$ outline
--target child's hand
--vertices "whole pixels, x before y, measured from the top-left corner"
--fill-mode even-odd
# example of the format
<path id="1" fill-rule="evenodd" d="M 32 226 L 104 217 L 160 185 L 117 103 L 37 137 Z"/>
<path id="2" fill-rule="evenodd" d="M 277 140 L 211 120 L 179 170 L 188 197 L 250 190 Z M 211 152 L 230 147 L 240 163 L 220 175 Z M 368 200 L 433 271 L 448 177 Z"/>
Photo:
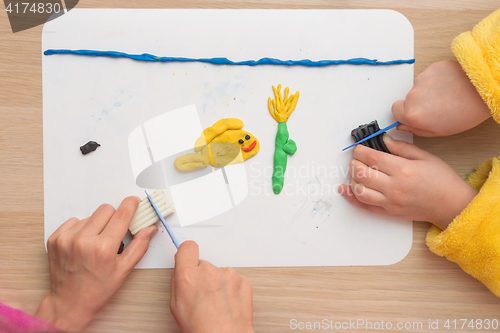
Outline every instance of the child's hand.
<path id="1" fill-rule="evenodd" d="M 139 197 L 127 197 L 116 211 L 111 205 L 101 205 L 89 218 L 82 220 L 75 218 L 70 219 L 60 226 L 48 239 L 47 246 L 49 261 L 51 284 L 51 289 L 49 293 L 41 303 L 35 315 L 40 318 L 66 331 L 80 331 L 86 327 L 95 315 L 111 298 L 120 287 L 134 267 L 147 251 L 151 237 L 158 229 L 154 225 L 137 233 L 121 254 L 117 254 L 118 250 L 140 201 Z"/>
<path id="2" fill-rule="evenodd" d="M 241 333 L 254 332 L 252 323 L 253 319 L 252 288 L 248 281 L 239 275 L 231 268 L 218 268 L 207 262 L 199 259 L 199 252 L 198 245 L 190 240 L 181 244 L 175 257 L 175 268 L 171 281 L 171 297 L 170 308 L 173 315 L 182 332 L 198 333 L 205 332 L 236 332 Z"/>
<path id="3" fill-rule="evenodd" d="M 371 212 L 407 219 L 432 222 L 443 231 L 475 196 L 478 192 L 469 185 L 449 166 L 437 157 L 407 142 L 395 140 L 385 134 L 384 141 L 393 155 L 371 149 L 361 145 L 357 145 L 354 151 L 354 159 L 349 163 L 352 176 L 351 185 L 341 185 L 338 190 L 352 203 Z"/>
<path id="4" fill-rule="evenodd" d="M 396 119 L 402 123 L 397 129 L 409 131 L 419 136 L 429 137 L 453 135 L 472 128 L 489 118 L 491 114 L 489 109 L 457 61 L 447 60 L 432 64 L 416 78 L 414 86 L 407 95 L 405 100 L 396 101 L 391 108 Z"/>

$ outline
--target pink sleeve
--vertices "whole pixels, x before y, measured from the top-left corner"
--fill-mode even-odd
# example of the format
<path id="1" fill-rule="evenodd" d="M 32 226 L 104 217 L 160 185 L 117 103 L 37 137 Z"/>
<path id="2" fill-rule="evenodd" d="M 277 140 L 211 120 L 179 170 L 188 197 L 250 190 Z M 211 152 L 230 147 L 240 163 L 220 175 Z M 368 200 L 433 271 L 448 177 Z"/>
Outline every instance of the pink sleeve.
<path id="1" fill-rule="evenodd" d="M 44 321 L 26 313 L 22 311 L 12 308 L 0 302 L 0 333 L 14 333 L 37 332 L 61 332 L 59 329 Z"/>

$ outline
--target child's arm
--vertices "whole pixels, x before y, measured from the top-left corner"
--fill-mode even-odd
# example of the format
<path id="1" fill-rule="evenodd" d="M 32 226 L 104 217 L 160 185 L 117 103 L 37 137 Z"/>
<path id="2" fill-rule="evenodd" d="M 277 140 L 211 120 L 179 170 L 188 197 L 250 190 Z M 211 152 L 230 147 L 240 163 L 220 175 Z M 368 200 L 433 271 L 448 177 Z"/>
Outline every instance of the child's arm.
<path id="1" fill-rule="evenodd" d="M 445 230 L 432 226 L 427 235 L 426 241 L 431 251 L 440 256 L 444 256 L 451 261 L 456 262 L 466 272 L 482 282 L 496 295 L 500 297 L 500 158 L 493 158 L 479 166 L 474 173 L 469 176 L 467 182 L 480 192 L 469 204 L 453 221 Z"/>
<path id="2" fill-rule="evenodd" d="M 397 120 L 404 124 L 398 127 L 402 130 L 408 130 L 419 136 L 439 136 L 455 134 L 474 127 L 491 116 L 500 124 L 500 8 L 478 24 L 471 31 L 465 32 L 455 38 L 452 44 L 452 50 L 458 61 L 444 61 L 433 64 L 418 76 L 412 89 L 406 97 L 405 101 L 398 101 L 393 106 L 393 112 Z"/>
<path id="3" fill-rule="evenodd" d="M 338 190 L 352 203 L 371 212 L 415 220 L 429 221 L 434 224 L 429 231 L 426 240 L 431 251 L 456 263 L 466 272 L 481 281 L 495 294 L 500 297 L 500 158 L 494 158 L 482 164 L 465 182 L 451 168 L 438 158 L 409 143 L 388 139 L 387 134 L 384 140 L 388 148 L 395 156 L 359 145 L 355 148 L 354 157 L 350 165 L 353 178 L 352 185 L 341 185 Z"/>
<path id="4" fill-rule="evenodd" d="M 341 185 L 338 190 L 351 202 L 357 206 L 376 213 L 407 219 L 422 221 L 428 221 L 443 229 L 464 209 L 477 193 L 475 189 L 469 185 L 449 166 L 439 158 L 407 142 L 394 140 L 389 135 L 384 135 L 384 142 L 393 155 L 382 152 L 360 145 L 356 146 L 353 159 L 350 164 L 350 169 L 352 177 L 351 185 Z"/>
<path id="5" fill-rule="evenodd" d="M 462 269 L 482 282 L 500 298 L 500 158 L 494 158 L 482 164 L 467 180 L 474 190 L 466 187 L 443 162 L 411 145 L 393 141 L 386 144 L 391 152 L 406 157 L 407 161 L 388 168 L 382 163 L 390 158 L 375 150 L 369 151 L 364 147 L 357 147 L 359 163 L 356 154 L 352 164 L 353 168 L 377 167 L 388 172 L 387 176 L 380 175 L 384 181 L 377 181 L 374 172 L 361 181 L 370 186 L 376 186 L 378 191 L 369 192 L 381 199 L 382 207 L 373 201 L 367 201 L 364 196 L 349 195 L 347 184 L 340 188 L 349 200 L 359 206 L 375 212 L 386 213 L 416 212 L 414 219 L 428 220 L 434 223 L 428 233 L 426 241 L 431 251 L 460 265 Z M 398 120 L 403 123 L 399 128 L 424 136 L 432 136 L 453 134 L 473 127 L 492 115 L 500 124 L 500 9 L 478 24 L 471 32 L 463 33 L 454 40 L 452 48 L 463 70 L 455 62 L 447 61 L 432 65 L 417 78 L 415 86 L 407 96 L 406 101 L 397 101 L 393 107 L 393 112 Z M 424 218 L 426 208 L 430 210 L 430 216 Z M 352 190 L 358 186 L 355 175 Z M 464 70 L 471 82 L 467 83 Z M 406 204 L 406 208 L 400 207 L 401 203 Z M 392 180 L 397 180 L 403 183 L 396 183 Z"/>
<path id="6" fill-rule="evenodd" d="M 405 100 L 396 101 L 391 108 L 396 119 L 402 123 L 397 129 L 409 131 L 419 136 L 429 137 L 453 135 L 471 129 L 492 116 L 490 110 L 457 61 L 447 60 L 432 64 L 416 78 L 414 86 L 407 95 Z"/>

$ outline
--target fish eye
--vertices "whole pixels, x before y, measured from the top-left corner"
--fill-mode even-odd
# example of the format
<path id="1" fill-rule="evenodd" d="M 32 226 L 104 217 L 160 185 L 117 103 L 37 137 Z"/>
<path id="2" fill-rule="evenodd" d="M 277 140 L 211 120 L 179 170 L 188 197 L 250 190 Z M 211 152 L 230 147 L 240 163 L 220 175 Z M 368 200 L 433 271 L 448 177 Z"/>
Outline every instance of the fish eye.
<path id="1" fill-rule="evenodd" d="M 241 144 L 245 143 L 244 142 L 244 140 L 240 139 L 238 142 Z"/>
<path id="2" fill-rule="evenodd" d="M 245 138 L 247 140 L 251 139 L 250 138 L 250 135 L 246 135 Z"/>

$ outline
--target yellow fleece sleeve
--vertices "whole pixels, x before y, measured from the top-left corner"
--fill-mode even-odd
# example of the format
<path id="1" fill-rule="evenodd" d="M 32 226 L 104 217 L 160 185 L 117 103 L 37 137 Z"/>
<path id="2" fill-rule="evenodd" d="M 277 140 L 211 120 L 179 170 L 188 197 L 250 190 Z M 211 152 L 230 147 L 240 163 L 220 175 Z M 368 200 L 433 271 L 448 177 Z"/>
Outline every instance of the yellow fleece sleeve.
<path id="1" fill-rule="evenodd" d="M 456 263 L 466 272 L 481 281 L 496 295 L 500 297 L 500 158 L 493 158 L 479 166 L 474 173 L 469 176 L 467 182 L 479 191 L 475 198 L 471 201 L 464 211 L 454 219 L 450 225 L 443 231 L 433 225 L 428 232 L 426 242 L 431 251 Z"/>
<path id="2" fill-rule="evenodd" d="M 452 46 L 452 50 L 457 59 L 468 76 L 491 111 L 494 119 L 500 124 L 500 9 L 491 14 L 474 27 L 472 31 L 464 32 L 454 39 Z"/>

